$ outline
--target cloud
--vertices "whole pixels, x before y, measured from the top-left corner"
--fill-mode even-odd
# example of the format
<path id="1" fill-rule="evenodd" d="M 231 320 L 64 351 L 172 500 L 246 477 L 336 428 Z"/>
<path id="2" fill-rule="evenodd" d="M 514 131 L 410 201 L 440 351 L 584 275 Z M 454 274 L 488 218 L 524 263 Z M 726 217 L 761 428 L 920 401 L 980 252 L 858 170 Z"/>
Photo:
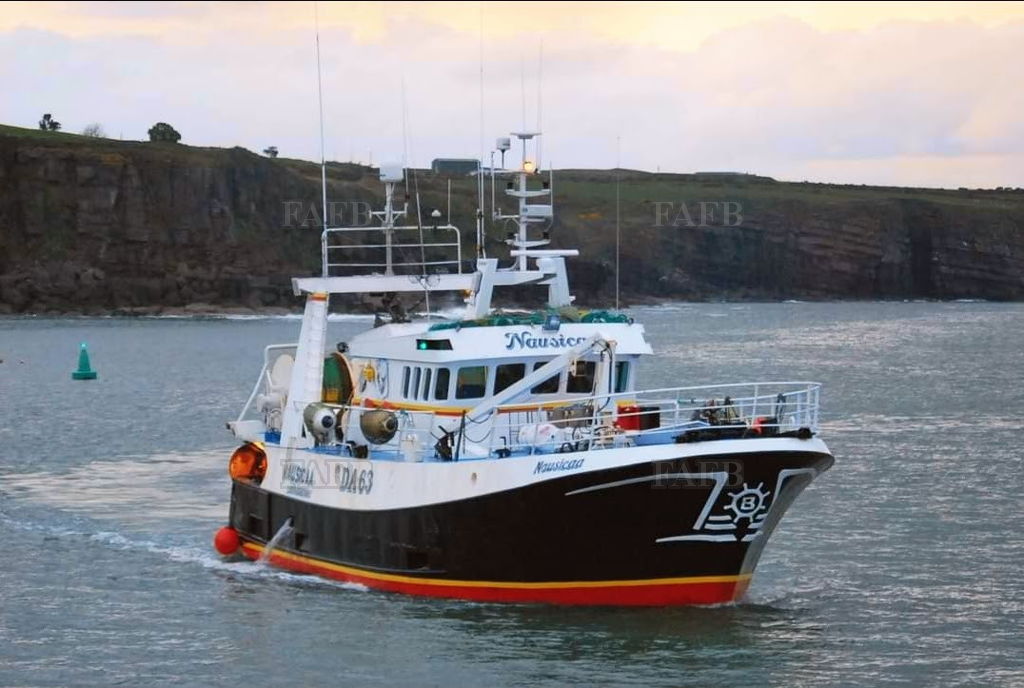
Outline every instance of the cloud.
<path id="1" fill-rule="evenodd" d="M 735 169 L 786 178 L 916 185 L 1024 186 L 1024 91 L 1024 63 L 1017 56 L 1024 39 L 1024 6 L 981 4 L 970 14 L 958 3 L 858 5 L 751 4 L 749 13 L 714 5 L 618 5 L 536 4 L 520 17 L 509 4 L 484 5 L 485 141 L 524 126 L 536 126 L 538 53 L 543 38 L 543 120 L 546 159 L 561 167 L 611 167 L 620 137 L 623 166 L 679 171 Z M 0 16 L 0 76 L 5 86 L 0 121 L 32 126 L 42 112 L 53 112 L 71 132 L 98 120 L 109 134 L 141 139 L 153 121 L 169 121 L 181 131 L 185 142 L 202 145 L 278 146 L 284 155 L 317 159 L 319 152 L 311 6 L 252 3 L 240 10 L 222 3 L 96 3 L 79 6 L 34 6 L 35 15 L 16 5 Z M 479 71 L 481 11 L 475 4 L 320 4 L 328 156 L 344 159 L 402 159 L 408 147 L 413 163 L 425 166 L 436 156 L 476 156 L 480 149 Z"/>

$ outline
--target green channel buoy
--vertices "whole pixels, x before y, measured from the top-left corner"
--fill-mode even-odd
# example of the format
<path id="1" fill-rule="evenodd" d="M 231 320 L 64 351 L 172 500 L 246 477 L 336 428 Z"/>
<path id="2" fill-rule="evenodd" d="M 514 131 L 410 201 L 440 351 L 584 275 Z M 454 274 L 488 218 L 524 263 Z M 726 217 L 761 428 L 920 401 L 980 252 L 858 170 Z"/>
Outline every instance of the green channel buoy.
<path id="1" fill-rule="evenodd" d="M 80 346 L 78 365 L 78 369 L 72 373 L 72 380 L 92 380 L 97 378 L 97 372 L 91 369 L 89 356 L 86 343 L 82 342 Z"/>

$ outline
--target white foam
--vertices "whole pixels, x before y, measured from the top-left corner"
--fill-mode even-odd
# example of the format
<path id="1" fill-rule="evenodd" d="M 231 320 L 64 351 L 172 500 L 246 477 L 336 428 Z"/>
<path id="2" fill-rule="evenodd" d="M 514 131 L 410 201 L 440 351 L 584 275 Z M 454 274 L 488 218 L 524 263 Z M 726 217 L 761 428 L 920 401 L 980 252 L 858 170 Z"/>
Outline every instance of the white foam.
<path id="1" fill-rule="evenodd" d="M 292 573 L 244 559 L 227 560 L 204 548 L 168 545 L 145 539 L 133 539 L 115 531 L 99 531 L 93 532 L 62 526 L 53 526 L 14 519 L 6 514 L 0 514 L 0 521 L 6 526 L 25 531 L 36 532 L 50 537 L 84 539 L 112 549 L 143 551 L 165 557 L 171 562 L 197 565 L 205 569 L 228 573 L 238 576 L 275 580 L 295 585 L 365 591 L 370 590 L 364 585 L 333 580 L 316 576 Z"/>
<path id="2" fill-rule="evenodd" d="M 198 452 L 182 452 L 159 454 L 134 460 L 97 460 L 73 468 L 63 475 L 46 472 L 11 473 L 4 476 L 4 489 L 24 499 L 96 518 L 138 525 L 183 519 L 216 519 L 226 514 L 229 486 L 224 468 L 231 449 Z"/>

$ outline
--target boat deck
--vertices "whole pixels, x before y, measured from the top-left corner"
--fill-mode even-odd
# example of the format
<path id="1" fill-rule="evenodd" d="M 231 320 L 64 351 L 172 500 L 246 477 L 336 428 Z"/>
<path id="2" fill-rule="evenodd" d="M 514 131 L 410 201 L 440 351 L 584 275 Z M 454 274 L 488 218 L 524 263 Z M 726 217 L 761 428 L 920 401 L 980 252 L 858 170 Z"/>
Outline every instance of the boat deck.
<path id="1" fill-rule="evenodd" d="M 820 384 L 807 382 L 763 382 L 726 385 L 670 388 L 568 399 L 561 403 L 530 406 L 528 402 L 496 407 L 485 419 L 468 422 L 461 416 L 430 411 L 384 408 L 396 418 L 397 430 L 386 442 L 375 444 L 347 439 L 345 435 L 311 448 L 315 452 L 342 457 L 368 458 L 372 460 L 430 462 L 482 460 L 694 442 L 786 436 L 809 437 L 818 431 Z M 329 405 L 343 421 L 344 433 L 351 433 L 364 411 L 382 410 L 378 404 L 368 402 L 361 406 Z M 274 445 L 280 443 L 280 433 L 265 430 L 259 439 Z"/>

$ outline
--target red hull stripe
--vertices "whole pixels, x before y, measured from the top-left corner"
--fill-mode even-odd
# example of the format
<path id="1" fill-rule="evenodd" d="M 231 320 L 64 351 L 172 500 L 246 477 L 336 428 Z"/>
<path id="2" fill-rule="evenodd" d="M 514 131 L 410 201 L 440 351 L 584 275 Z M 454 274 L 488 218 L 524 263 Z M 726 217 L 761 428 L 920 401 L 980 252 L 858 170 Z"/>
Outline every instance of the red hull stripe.
<path id="1" fill-rule="evenodd" d="M 498 602 L 535 602 L 572 605 L 611 605 L 650 606 L 724 603 L 734 601 L 745 593 L 752 574 L 634 580 L 558 582 L 510 582 L 447 580 L 378 573 L 277 550 L 270 555 L 269 561 L 274 565 L 297 572 L 318 575 L 336 580 L 360 584 L 376 589 L 415 595 Z M 244 555 L 257 560 L 265 547 L 257 543 L 247 542 L 242 545 Z"/>

